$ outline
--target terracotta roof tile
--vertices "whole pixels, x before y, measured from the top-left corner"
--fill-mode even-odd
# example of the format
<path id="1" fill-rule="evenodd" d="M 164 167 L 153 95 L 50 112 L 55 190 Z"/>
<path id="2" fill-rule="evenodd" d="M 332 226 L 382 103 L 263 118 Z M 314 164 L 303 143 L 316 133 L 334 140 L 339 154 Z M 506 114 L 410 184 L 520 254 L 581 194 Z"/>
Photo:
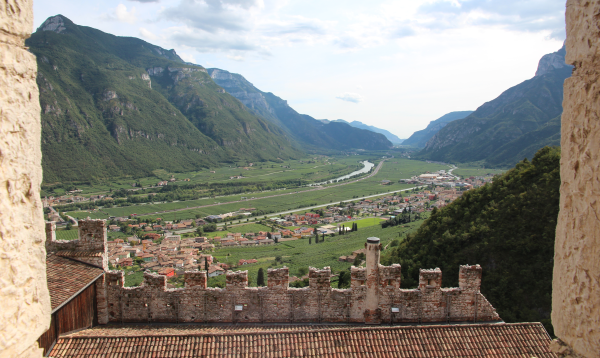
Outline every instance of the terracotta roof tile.
<path id="1" fill-rule="evenodd" d="M 102 251 L 88 251 L 76 250 L 78 251 L 70 250 L 63 250 L 55 253 L 55 255 L 65 257 L 100 257 L 104 254 L 103 253 Z"/>
<path id="2" fill-rule="evenodd" d="M 311 357 L 464 357 L 475 356 L 498 357 L 510 357 L 535 356 L 539 358 L 556 356 L 547 350 L 550 338 L 540 323 L 524 323 L 520 324 L 498 324 L 377 327 L 334 325 L 313 325 L 215 326 L 193 325 L 134 325 L 97 327 L 61 337 L 48 357 L 223 357 L 229 356 L 250 357 L 292 357 L 296 356 Z"/>
<path id="3" fill-rule="evenodd" d="M 48 255 L 46 263 L 46 268 L 47 280 L 51 301 L 51 308 L 53 310 L 69 300 L 77 293 L 84 288 L 90 283 L 99 277 L 104 271 L 100 268 L 67 258 L 54 255 Z"/>

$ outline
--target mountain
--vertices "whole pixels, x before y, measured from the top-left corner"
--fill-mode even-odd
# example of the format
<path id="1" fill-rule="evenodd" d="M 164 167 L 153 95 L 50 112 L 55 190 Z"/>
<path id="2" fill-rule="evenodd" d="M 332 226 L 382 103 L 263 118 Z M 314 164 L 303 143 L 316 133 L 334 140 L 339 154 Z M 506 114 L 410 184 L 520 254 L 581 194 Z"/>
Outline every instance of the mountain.
<path id="1" fill-rule="evenodd" d="M 44 182 L 77 180 L 86 181 L 125 176 L 137 177 L 150 175 L 153 170 L 161 168 L 171 171 L 187 171 L 209 166 L 218 162 L 242 160 L 274 160 L 299 156 L 301 152 L 293 147 L 293 139 L 278 126 L 253 114 L 243 105 L 214 82 L 203 67 L 187 64 L 172 50 L 166 50 L 136 38 L 115 36 L 92 28 L 76 25 L 61 14 L 46 20 L 26 42 L 28 49 L 38 57 L 38 82 L 42 112 L 42 142 Z"/>
<path id="2" fill-rule="evenodd" d="M 455 120 L 444 127 L 427 142 L 424 149 L 415 156 L 419 158 L 449 162 L 469 162 L 482 161 L 488 166 L 512 166 L 526 155 L 531 156 L 536 150 L 545 145 L 558 143 L 560 136 L 560 116 L 562 112 L 563 81 L 570 76 L 572 66 L 566 65 L 564 59 L 564 47 L 558 51 L 545 56 L 541 59 L 535 76 L 507 90 L 495 99 L 480 106 L 475 112 L 463 119 Z"/>
<path id="3" fill-rule="evenodd" d="M 325 123 L 307 115 L 300 114 L 288 105 L 286 101 L 269 92 L 264 92 L 258 89 L 241 75 L 215 68 L 211 68 L 207 71 L 215 82 L 233 96 L 238 99 L 253 113 L 285 129 L 288 134 L 308 148 L 314 150 L 328 149 L 335 150 L 361 149 L 382 150 L 392 147 L 392 143 L 383 134 L 364 129 L 356 128 L 346 123 L 337 123 L 331 122 Z M 344 132 L 344 136 L 339 135 Z"/>
<path id="4" fill-rule="evenodd" d="M 394 144 L 400 144 L 405 140 L 400 138 L 388 131 L 377 127 L 365 124 L 359 121 L 348 122 L 342 119 L 337 119 L 332 122 L 339 122 L 348 124 L 353 127 L 368 130 L 377 133 L 383 134 L 388 140 Z M 331 122 L 328 120 L 320 120 L 325 123 Z"/>
<path id="5" fill-rule="evenodd" d="M 455 120 L 464 118 L 474 112 L 472 111 L 457 111 L 453 112 L 450 112 L 435 120 L 430 122 L 426 128 L 422 130 L 414 132 L 408 139 L 404 140 L 403 145 L 408 145 L 416 147 L 421 148 L 425 147 L 425 145 L 438 131 L 444 127 L 449 123 Z"/>
<path id="6" fill-rule="evenodd" d="M 418 286 L 419 268 L 430 268 L 439 267 L 444 273 L 442 287 L 456 287 L 458 282 L 456 273 L 460 264 L 480 264 L 483 269 L 481 291 L 495 308 L 505 322 L 542 322 L 552 335 L 550 320 L 555 232 L 559 210 L 560 166 L 560 148 L 544 147 L 536 153 L 531 162 L 524 160 L 490 184 L 466 192 L 458 199 L 440 210 L 434 209 L 429 217 L 414 234 L 410 235 L 381 260 L 385 264 L 402 263 L 402 285 L 407 288 Z"/>

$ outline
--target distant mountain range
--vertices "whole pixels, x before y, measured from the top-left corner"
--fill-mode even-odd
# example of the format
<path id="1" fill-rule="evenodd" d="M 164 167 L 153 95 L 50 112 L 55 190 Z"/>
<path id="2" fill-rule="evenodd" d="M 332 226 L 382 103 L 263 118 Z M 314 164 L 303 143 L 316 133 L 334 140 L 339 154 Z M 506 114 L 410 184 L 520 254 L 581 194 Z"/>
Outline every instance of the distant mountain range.
<path id="1" fill-rule="evenodd" d="M 482 105 L 473 113 L 462 119 L 454 120 L 438 131 L 425 145 L 424 149 L 414 156 L 418 158 L 449 162 L 475 162 L 482 161 L 485 165 L 509 167 L 526 157 L 531 159 L 536 151 L 547 145 L 560 145 L 560 117 L 562 113 L 563 81 L 570 76 L 572 67 L 565 63 L 564 45 L 559 51 L 544 56 L 540 61 L 535 76 L 507 90 L 495 99 Z"/>
<path id="2" fill-rule="evenodd" d="M 404 140 L 403 145 L 408 145 L 423 148 L 426 144 L 435 134 L 449 123 L 455 120 L 464 118 L 474 112 L 472 111 L 455 111 L 444 115 L 436 120 L 430 122 L 428 126 L 424 129 L 416 132 L 411 135 L 408 139 Z"/>
<path id="3" fill-rule="evenodd" d="M 342 119 L 339 119 L 331 121 L 325 119 L 320 120 L 324 123 L 335 122 L 346 123 L 353 127 L 368 130 L 376 133 L 380 133 L 384 135 L 388 140 L 394 144 L 400 144 L 405 140 L 400 138 L 388 131 L 377 127 L 365 124 L 359 121 L 348 122 Z"/>
<path id="4" fill-rule="evenodd" d="M 229 94 L 233 88 L 227 84 L 228 73 L 208 70 L 200 66 L 184 62 L 173 50 L 166 50 L 137 38 L 116 36 L 88 27 L 76 25 L 61 14 L 47 19 L 25 43 L 37 57 L 40 102 L 42 109 L 42 143 L 44 182 L 77 181 L 93 181 L 116 177 L 138 177 L 151 175 L 154 170 L 189 171 L 225 162 L 276 160 L 301 157 L 306 150 L 386 149 L 393 145 L 382 135 L 339 123 L 327 125 L 310 117 L 298 114 L 283 100 L 269 93 L 260 92 L 248 83 Z"/>
<path id="5" fill-rule="evenodd" d="M 211 68 L 207 71 L 215 82 L 233 96 L 238 99 L 253 113 L 283 128 L 289 135 L 302 144 L 304 148 L 316 150 L 322 148 L 344 150 L 355 148 L 375 150 L 389 149 L 393 144 L 384 134 L 368 129 L 361 129 L 344 122 L 324 122 L 307 115 L 300 114 L 288 105 L 286 101 L 269 92 L 264 92 L 258 89 L 241 75 L 215 68 Z"/>

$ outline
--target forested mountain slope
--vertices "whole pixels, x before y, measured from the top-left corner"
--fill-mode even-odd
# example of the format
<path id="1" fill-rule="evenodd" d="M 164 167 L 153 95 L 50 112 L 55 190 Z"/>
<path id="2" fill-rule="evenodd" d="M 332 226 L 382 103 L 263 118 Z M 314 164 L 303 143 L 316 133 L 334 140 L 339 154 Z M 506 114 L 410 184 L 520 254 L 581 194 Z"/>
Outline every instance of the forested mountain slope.
<path id="1" fill-rule="evenodd" d="M 548 123 L 562 114 L 563 81 L 570 76 L 572 67 L 564 63 L 564 48 L 555 53 L 546 55 L 541 59 L 535 76 L 507 90 L 495 99 L 480 106 L 475 112 L 463 119 L 455 120 L 444 127 L 427 142 L 424 149 L 417 154 L 418 158 L 450 162 L 469 162 L 482 161 L 489 166 L 511 166 L 523 159 L 523 155 L 530 155 L 543 146 L 556 144 L 560 134 L 560 127 Z M 514 150 L 516 145 L 523 150 Z M 527 134 L 534 131 L 538 132 L 533 135 Z"/>
<path id="2" fill-rule="evenodd" d="M 383 134 L 364 129 L 356 128 L 346 123 L 337 123 L 331 122 L 325 123 L 310 116 L 300 114 L 288 105 L 286 101 L 269 92 L 264 92 L 258 89 L 241 75 L 212 67 L 208 72 L 217 84 L 224 88 L 228 93 L 237 98 L 254 113 L 282 127 L 295 139 L 309 148 L 314 149 L 324 148 L 336 150 L 359 149 L 381 150 L 390 148 L 392 144 Z"/>
<path id="3" fill-rule="evenodd" d="M 419 268 L 442 268 L 444 287 L 457 287 L 459 264 L 480 264 L 483 269 L 481 291 L 497 310 L 501 318 L 508 322 L 542 322 L 551 330 L 550 321 L 554 243 L 559 206 L 560 168 L 560 147 L 545 147 L 538 151 L 531 162 L 524 160 L 490 184 L 464 193 L 462 197 L 440 210 L 435 210 L 414 235 L 409 235 L 382 260 L 387 264 L 398 263 L 402 265 L 402 286 L 408 288 L 418 285 Z"/>
<path id="4" fill-rule="evenodd" d="M 46 20 L 26 43 L 38 59 L 38 82 L 42 112 L 42 141 L 44 181 L 91 180 L 122 176 L 144 176 L 159 168 L 175 171 L 193 170 L 222 161 L 275 159 L 297 156 L 301 153 L 292 147 L 289 136 L 277 126 L 251 113 L 236 99 L 228 94 L 211 79 L 203 67 L 184 63 L 173 50 L 165 50 L 137 38 L 117 37 L 92 28 L 76 25 L 63 16 L 57 15 Z"/>

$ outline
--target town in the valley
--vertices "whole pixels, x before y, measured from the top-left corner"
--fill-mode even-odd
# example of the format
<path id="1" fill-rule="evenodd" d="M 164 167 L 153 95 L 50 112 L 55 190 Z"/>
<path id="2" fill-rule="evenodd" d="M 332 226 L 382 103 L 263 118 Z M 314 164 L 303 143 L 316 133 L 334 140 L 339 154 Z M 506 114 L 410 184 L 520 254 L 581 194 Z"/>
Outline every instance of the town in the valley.
<path id="1" fill-rule="evenodd" d="M 209 278 L 225 274 L 229 270 L 259 262 L 251 253 L 236 262 L 219 262 L 212 254 L 216 249 L 253 247 L 264 245 L 276 245 L 283 242 L 302 239 L 310 240 L 339 235 L 355 229 L 354 223 L 371 219 L 370 224 L 380 224 L 398 217 L 405 221 L 421 217 L 435 208 L 440 208 L 459 198 L 466 191 L 484 185 L 494 179 L 491 173 L 463 178 L 453 175 L 451 169 L 423 173 L 397 182 L 413 185 L 411 189 L 374 197 L 350 200 L 331 205 L 325 205 L 310 209 L 283 214 L 259 217 L 255 215 L 257 207 L 240 208 L 238 211 L 192 219 L 170 220 L 155 218 L 148 220 L 132 215 L 125 217 L 111 217 L 109 221 L 109 263 L 114 268 L 127 269 L 127 276 L 144 270 L 167 276 L 172 282 L 168 284 L 173 288 L 178 283 L 174 279 L 190 270 L 207 270 Z M 71 216 L 59 214 L 61 204 L 99 200 L 111 200 L 110 196 L 78 196 L 76 191 L 67 195 L 43 199 L 48 213 L 48 219 L 71 229 L 77 225 L 77 220 Z M 359 264 L 362 251 L 358 249 L 341 256 L 337 260 Z M 265 230 L 250 231 L 235 229 L 257 224 Z M 378 183 L 382 186 L 389 186 L 393 181 L 385 179 Z M 158 182 L 160 187 L 176 180 Z M 302 279 L 291 275 L 290 281 Z"/>

